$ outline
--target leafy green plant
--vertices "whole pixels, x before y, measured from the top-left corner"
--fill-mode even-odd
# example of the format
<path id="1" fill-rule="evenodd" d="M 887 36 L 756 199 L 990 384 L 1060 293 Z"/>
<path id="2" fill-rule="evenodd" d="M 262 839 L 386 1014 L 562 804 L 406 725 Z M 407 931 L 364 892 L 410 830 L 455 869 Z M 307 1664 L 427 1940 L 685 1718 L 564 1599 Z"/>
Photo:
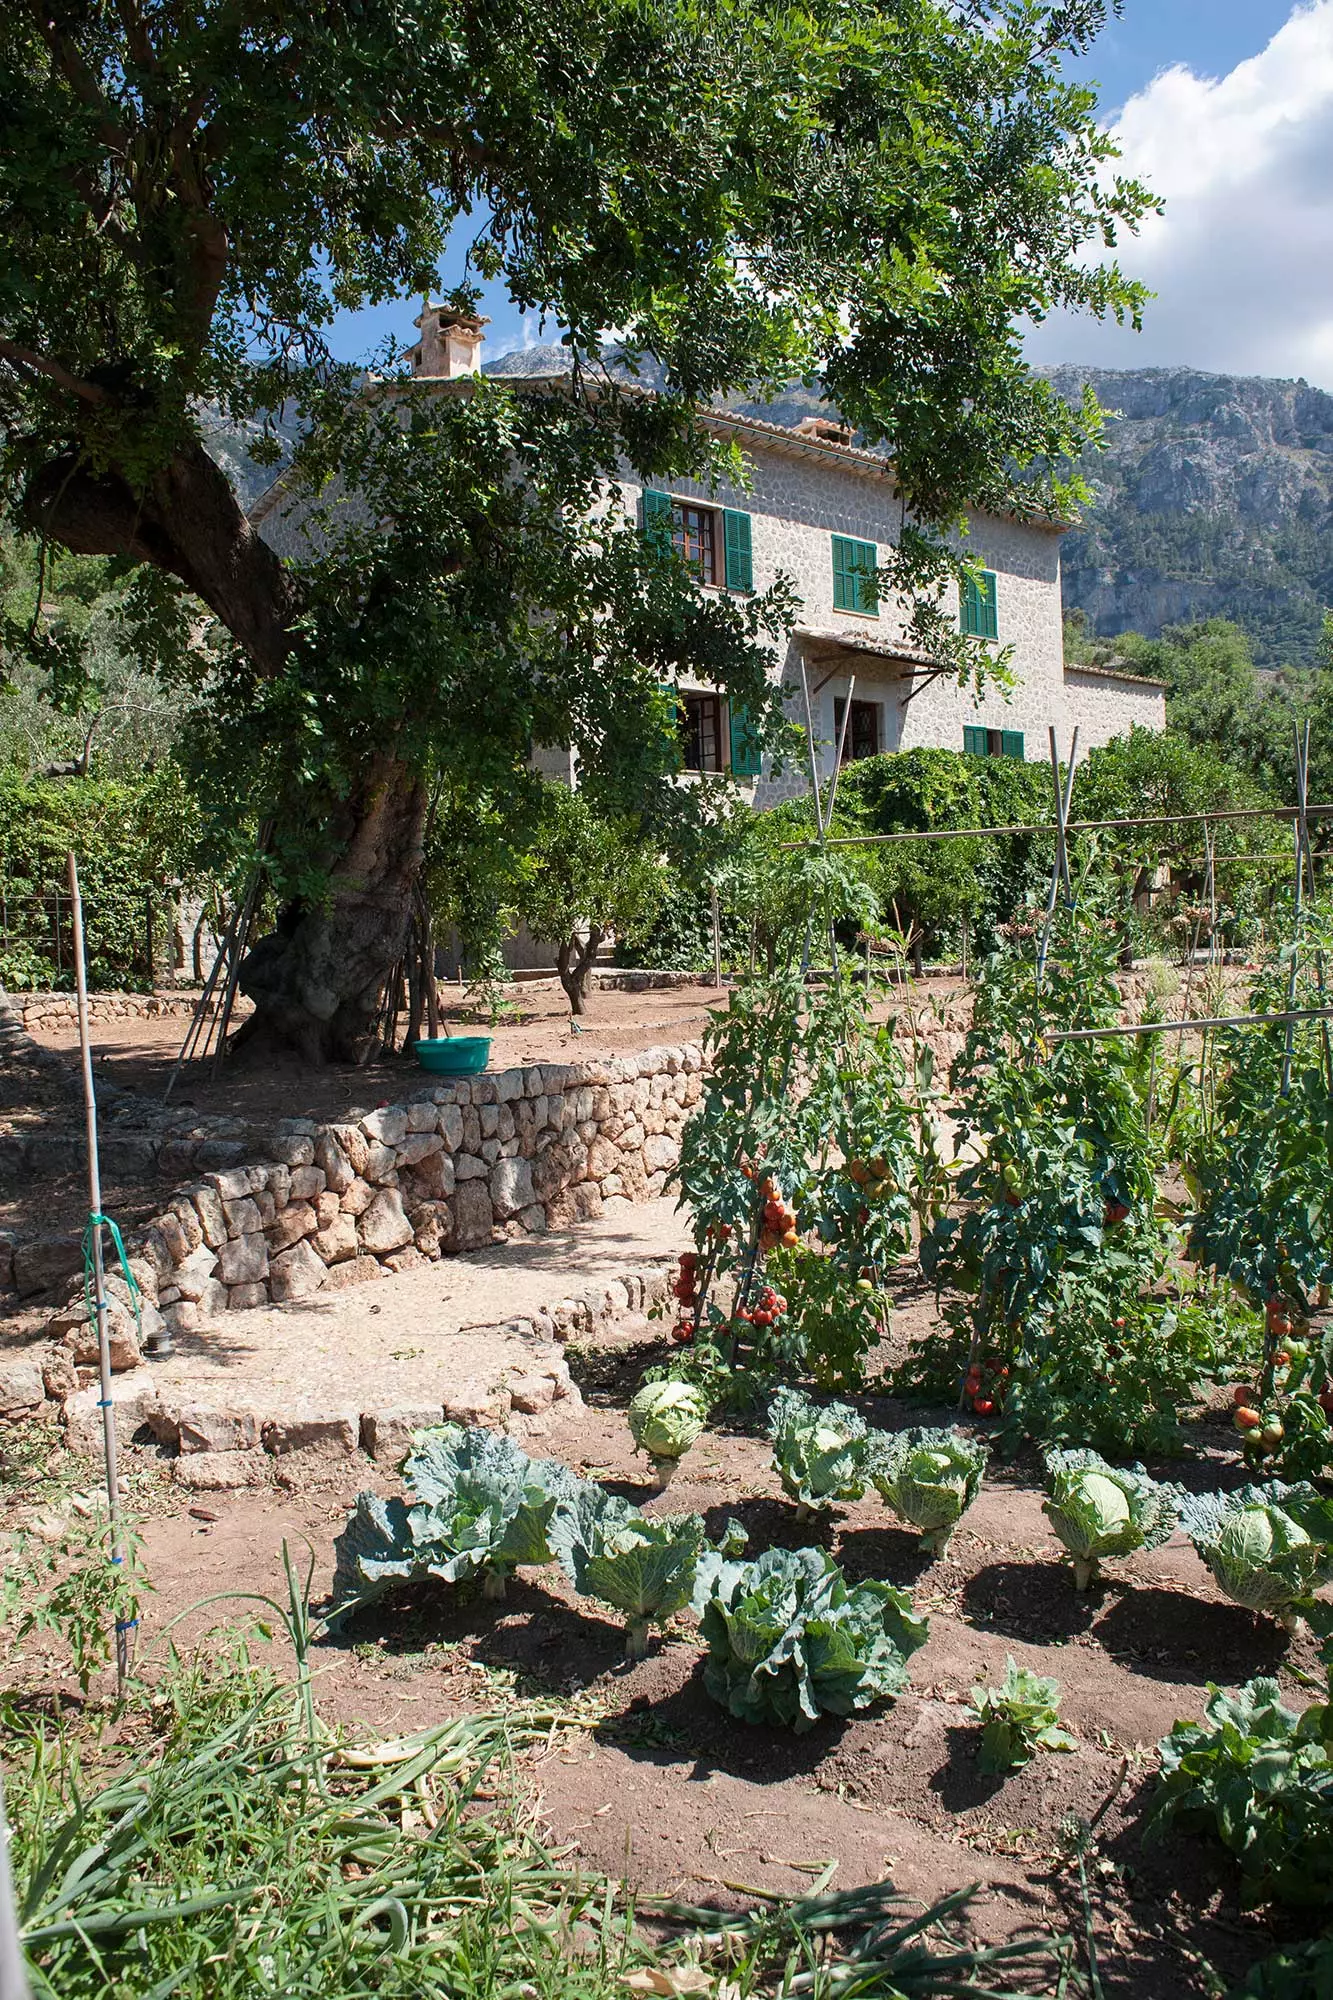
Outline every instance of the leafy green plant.
<path id="1" fill-rule="evenodd" d="M 1333 1766 L 1327 1705 L 1316 1704 L 1299 1715 L 1283 1705 L 1277 1681 L 1260 1677 L 1233 1695 L 1210 1685 L 1205 1724 L 1178 1721 L 1160 1744 L 1161 1779 L 1154 1799 L 1150 1830 L 1172 1819 L 1213 1832 L 1240 1863 L 1246 1903 L 1282 1902 L 1309 1909 L 1333 1904 Z"/>
<path id="2" fill-rule="evenodd" d="M 87 1692 L 94 1674 L 112 1661 L 117 1632 L 137 1625 L 143 1595 L 153 1588 L 141 1568 L 141 1540 L 133 1524 L 122 1522 L 117 1534 L 123 1559 L 117 1561 L 112 1532 L 106 1521 L 86 1524 L 72 1518 L 53 1541 L 29 1534 L 19 1535 L 7 1553 L 0 1585 L 0 1605 L 6 1626 L 19 1642 L 35 1632 L 50 1633 L 69 1648 L 73 1668 L 81 1688 Z"/>
<path id="3" fill-rule="evenodd" d="M 921 1549 L 934 1556 L 944 1556 L 958 1522 L 979 1493 L 989 1454 L 985 1445 L 954 1430 L 917 1427 L 876 1438 L 869 1478 L 881 1496 L 900 1518 L 921 1531 Z"/>
<path id="4" fill-rule="evenodd" d="M 452 1425 L 420 1433 L 403 1467 L 403 1477 L 414 1499 L 410 1506 L 397 1496 L 385 1500 L 368 1491 L 359 1494 L 347 1523 L 335 1542 L 335 1569 L 330 1616 L 341 1618 L 401 1583 L 428 1576 L 452 1583 L 480 1574 L 487 1598 L 504 1598 L 506 1579 L 519 1564 L 543 1565 L 554 1558 L 548 1535 L 557 1510 L 572 1506 L 583 1484 L 558 1461 L 532 1460 L 509 1437 L 482 1429 Z"/>
<path id="5" fill-rule="evenodd" d="M 1229 2000 L 1329 2000 L 1333 1992 L 1333 1937 L 1325 1937 L 1283 1947 L 1251 1968 L 1240 1985 L 1229 1996 Z"/>
<path id="6" fill-rule="evenodd" d="M 1225 1596 L 1248 1609 L 1274 1613 L 1288 1630 L 1296 1630 L 1315 1590 L 1333 1578 L 1333 1503 L 1307 1483 L 1270 1482 L 1263 1485 L 1249 1485 L 1231 1494 L 1191 1497 L 1181 1502 L 1181 1524 Z"/>
<path id="7" fill-rule="evenodd" d="M 695 1514 L 646 1516 L 603 1488 L 587 1485 L 554 1525 L 553 1538 L 562 1568 L 578 1590 L 625 1614 L 626 1658 L 632 1661 L 646 1656 L 650 1625 L 664 1625 L 692 1600 L 700 1558 L 707 1548 L 703 1519 Z"/>
<path id="8" fill-rule="evenodd" d="M 876 1440 L 862 1418 L 848 1405 L 837 1403 L 821 1405 L 798 1390 L 784 1387 L 775 1394 L 769 1412 L 769 1435 L 774 1447 L 774 1464 L 785 1492 L 797 1502 L 797 1519 L 803 1521 L 837 1501 L 854 1501 L 864 1494 L 873 1461 Z"/>
<path id="9" fill-rule="evenodd" d="M 668 1485 L 682 1458 L 706 1426 L 708 1411 L 706 1399 L 696 1386 L 676 1380 L 663 1380 L 645 1384 L 630 1401 L 627 1416 L 635 1447 L 648 1455 L 661 1491 Z"/>
<path id="10" fill-rule="evenodd" d="M 1059 1681 L 1017 1666 L 1012 1656 L 1008 1656 L 1004 1680 L 998 1689 L 976 1684 L 971 1691 L 972 1707 L 983 1727 L 979 1767 L 984 1774 L 997 1775 L 1022 1767 L 1040 1749 L 1051 1751 L 1071 1751 L 1077 1747 L 1076 1739 L 1058 1723 Z"/>
<path id="11" fill-rule="evenodd" d="M 1054 1449 L 1045 1455 L 1048 1497 L 1042 1507 L 1072 1562 L 1076 1590 L 1084 1591 L 1100 1578 L 1100 1560 L 1158 1547 L 1174 1531 L 1179 1519 L 1180 1497 L 1174 1489 L 1152 1480 L 1140 1467 L 1114 1468 L 1092 1451 Z"/>
<path id="12" fill-rule="evenodd" d="M 702 1634 L 709 1647 L 704 1684 L 716 1700 L 741 1719 L 804 1731 L 823 1713 L 846 1715 L 900 1691 L 907 1681 L 907 1659 L 927 1638 L 927 1620 L 914 1614 L 909 1593 L 873 1579 L 850 1588 L 837 1565 L 824 1551 L 771 1549 L 751 1563 L 720 1563 L 709 1579 L 709 1593 L 701 1608 Z"/>

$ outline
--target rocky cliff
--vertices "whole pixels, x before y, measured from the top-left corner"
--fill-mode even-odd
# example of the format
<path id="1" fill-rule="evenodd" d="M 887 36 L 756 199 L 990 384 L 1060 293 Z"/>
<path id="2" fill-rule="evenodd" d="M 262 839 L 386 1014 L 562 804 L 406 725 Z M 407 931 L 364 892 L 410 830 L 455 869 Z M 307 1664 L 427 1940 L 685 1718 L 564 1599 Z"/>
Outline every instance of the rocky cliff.
<path id="1" fill-rule="evenodd" d="M 1094 632 L 1108 636 L 1131 629 L 1155 635 L 1167 624 L 1212 616 L 1231 617 L 1252 635 L 1256 660 L 1266 666 L 1312 662 L 1325 606 L 1333 605 L 1333 397 L 1300 381 L 1214 375 L 1183 368 L 1116 371 L 1063 367 L 1043 371 L 1063 395 L 1075 401 L 1088 380 L 1109 413 L 1106 452 L 1086 456 L 1081 468 L 1095 495 L 1080 526 L 1063 544 L 1066 607 L 1083 609 Z"/>

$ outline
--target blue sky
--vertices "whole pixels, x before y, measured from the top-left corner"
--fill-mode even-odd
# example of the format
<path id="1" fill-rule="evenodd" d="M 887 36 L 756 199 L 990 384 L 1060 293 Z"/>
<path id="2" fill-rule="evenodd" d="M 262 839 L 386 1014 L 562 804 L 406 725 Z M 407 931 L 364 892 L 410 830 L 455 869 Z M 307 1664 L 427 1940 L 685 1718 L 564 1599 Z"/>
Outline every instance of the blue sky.
<path id="1" fill-rule="evenodd" d="M 1298 375 L 1333 389 L 1333 0 L 1126 0 L 1122 18 L 1112 20 L 1078 71 L 1098 84 L 1107 122 L 1117 129 L 1127 169 L 1145 178 L 1166 201 L 1166 215 L 1119 248 L 1120 262 L 1156 292 L 1142 334 L 1063 315 L 1029 333 L 1032 360 L 1121 367 L 1185 365 L 1236 373 Z M 407 341 L 418 303 L 342 315 L 334 331 L 334 350 L 347 359 L 363 360 L 389 333 Z M 542 337 L 534 324 L 526 328 L 498 286 L 484 300 L 491 354 Z M 461 269 L 462 246 L 441 275 L 450 283 Z"/>

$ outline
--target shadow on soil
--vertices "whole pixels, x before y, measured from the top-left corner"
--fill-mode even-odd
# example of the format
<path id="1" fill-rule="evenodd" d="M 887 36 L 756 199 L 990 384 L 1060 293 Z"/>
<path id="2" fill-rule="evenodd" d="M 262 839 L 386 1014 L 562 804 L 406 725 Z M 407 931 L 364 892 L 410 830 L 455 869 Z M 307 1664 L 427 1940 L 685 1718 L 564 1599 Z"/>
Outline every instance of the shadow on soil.
<path id="1" fill-rule="evenodd" d="M 975 1624 L 1009 1637 L 1033 1644 L 1056 1644 L 1073 1638 L 1090 1629 L 1101 1608 L 1104 1596 L 1095 1589 L 1081 1594 L 1074 1590 L 1071 1571 L 1065 1564 L 1034 1562 L 997 1562 L 984 1567 L 969 1578 L 961 1594 L 966 1617 Z"/>
<path id="2" fill-rule="evenodd" d="M 704 1661 L 696 1661 L 687 1679 L 670 1689 L 665 1684 L 637 1696 L 624 1714 L 610 1719 L 597 1730 L 629 1756 L 657 1763 L 679 1765 L 685 1757 L 693 1756 L 693 1767 L 685 1774 L 690 1782 L 704 1782 L 714 1770 L 757 1783 L 778 1783 L 814 1772 L 836 1749 L 849 1725 L 847 1719 L 827 1717 L 803 1734 L 744 1722 L 734 1717 L 707 1693 L 703 1679 Z M 661 1656 L 663 1684 L 680 1666 L 668 1647 Z"/>
<path id="3" fill-rule="evenodd" d="M 1165 1681 L 1203 1684 L 1209 1681 L 1238 1683 L 1258 1675 L 1275 1673 L 1290 1645 L 1287 1634 L 1273 1621 L 1236 1606 L 1193 1598 L 1169 1589 L 1149 1586 L 1127 1588 L 1096 1623 L 1094 1636 L 1114 1659 L 1140 1673 Z"/>
<path id="4" fill-rule="evenodd" d="M 912 1531 L 893 1527 L 850 1530 L 840 1538 L 837 1555 L 838 1562 L 851 1582 L 874 1579 L 905 1586 L 915 1584 L 936 1559 L 921 1549 L 919 1535 Z"/>
<path id="5" fill-rule="evenodd" d="M 591 1616 L 523 1579 L 511 1579 L 503 1601 L 486 1600 L 478 1588 L 415 1586 L 349 1617 L 322 1645 L 342 1651 L 372 1645 L 386 1658 L 419 1654 L 432 1645 L 465 1644 L 471 1657 L 485 1665 L 518 1671 L 540 1686 L 567 1692 L 592 1682 L 624 1662 L 624 1634 L 610 1619 Z"/>
<path id="6" fill-rule="evenodd" d="M 946 1811 L 957 1813 L 980 1807 L 995 1797 L 1005 1782 L 1004 1774 L 982 1774 L 978 1765 L 980 1734 L 976 1727 L 952 1726 L 944 1731 L 948 1749 L 947 1761 L 929 1778 L 929 1789 L 937 1794 Z"/>
<path id="7" fill-rule="evenodd" d="M 803 1521 L 798 1520 L 796 1503 L 765 1496 L 749 1496 L 706 1509 L 704 1516 L 706 1531 L 711 1539 L 718 1540 L 731 1520 L 739 1522 L 748 1535 L 746 1557 L 755 1557 L 769 1547 L 797 1548 L 818 1547 L 831 1551 L 838 1525 L 837 1510 Z"/>

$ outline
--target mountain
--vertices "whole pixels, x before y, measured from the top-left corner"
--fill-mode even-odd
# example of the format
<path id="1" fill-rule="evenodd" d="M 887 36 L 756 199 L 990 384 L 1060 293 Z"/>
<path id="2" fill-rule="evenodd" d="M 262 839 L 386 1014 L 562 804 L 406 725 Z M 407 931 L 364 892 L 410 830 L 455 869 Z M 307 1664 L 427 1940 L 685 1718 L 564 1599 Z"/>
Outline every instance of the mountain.
<path id="1" fill-rule="evenodd" d="M 1062 547 L 1066 609 L 1081 608 L 1093 633 L 1109 637 L 1131 629 L 1157 636 L 1165 625 L 1222 615 L 1248 631 L 1258 665 L 1312 664 L 1326 606 L 1333 606 L 1333 397 L 1305 382 L 1210 374 L 1189 369 L 1101 370 L 1065 366 L 1041 370 L 1065 398 L 1076 401 L 1087 381 L 1109 413 L 1106 450 L 1086 455 L 1080 467 L 1095 496 Z"/>

